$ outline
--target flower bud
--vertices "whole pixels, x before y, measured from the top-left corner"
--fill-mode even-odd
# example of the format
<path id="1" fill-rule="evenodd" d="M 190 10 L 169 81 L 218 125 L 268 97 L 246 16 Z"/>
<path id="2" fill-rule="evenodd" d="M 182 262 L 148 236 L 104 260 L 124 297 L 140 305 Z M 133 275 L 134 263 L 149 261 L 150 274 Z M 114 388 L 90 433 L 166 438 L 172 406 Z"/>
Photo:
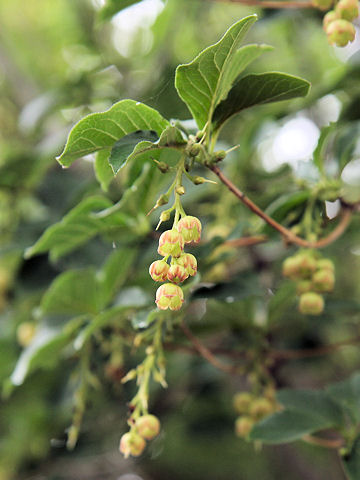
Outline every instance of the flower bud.
<path id="1" fill-rule="evenodd" d="M 146 444 L 145 440 L 141 436 L 134 432 L 128 432 L 121 436 L 119 449 L 122 454 L 127 458 L 131 455 L 136 457 L 141 455 L 145 448 Z"/>
<path id="2" fill-rule="evenodd" d="M 313 292 L 308 292 L 300 295 L 299 306 L 299 311 L 303 314 L 318 315 L 322 313 L 324 308 L 324 301 L 322 296 L 317 293 Z"/>
<path id="3" fill-rule="evenodd" d="M 254 400 L 251 405 L 249 411 L 250 415 L 256 419 L 260 419 L 265 416 L 268 415 L 274 411 L 274 405 L 268 398 L 262 397 Z"/>
<path id="4" fill-rule="evenodd" d="M 296 286 L 296 291 L 297 295 L 301 295 L 302 294 L 310 291 L 312 287 L 312 282 L 309 280 L 301 280 L 303 281 L 299 281 Z"/>
<path id="5" fill-rule="evenodd" d="M 157 289 L 155 302 L 158 308 L 162 310 L 170 309 L 171 310 L 179 310 L 181 307 L 184 300 L 183 290 L 178 286 L 171 283 L 167 283 L 162 285 Z"/>
<path id="6" fill-rule="evenodd" d="M 174 257 L 179 257 L 183 251 L 184 245 L 184 238 L 177 230 L 173 229 L 163 232 L 159 239 L 159 243 L 158 252 L 159 254 L 164 256 L 171 255 Z"/>
<path id="7" fill-rule="evenodd" d="M 236 419 L 235 424 L 235 432 L 237 436 L 242 437 L 247 437 L 251 431 L 254 424 L 254 420 L 251 418 L 247 416 L 241 416 Z"/>
<path id="8" fill-rule="evenodd" d="M 351 23 L 346 20 L 342 19 L 338 19 L 330 23 L 326 30 L 328 40 L 330 44 L 334 44 L 340 47 L 345 47 L 348 43 L 353 41 L 355 37 L 355 28 Z"/>
<path id="9" fill-rule="evenodd" d="M 183 186 L 180 186 L 176 187 L 176 193 L 180 195 L 183 195 L 185 192 L 185 188 Z"/>
<path id="10" fill-rule="evenodd" d="M 173 264 L 169 269 L 168 273 L 167 274 L 167 279 L 171 282 L 177 283 L 181 283 L 185 281 L 188 277 L 189 275 L 185 267 L 179 264 Z"/>
<path id="11" fill-rule="evenodd" d="M 312 5 L 320 10 L 327 10 L 332 6 L 333 2 L 333 0 L 312 0 Z"/>
<path id="12" fill-rule="evenodd" d="M 247 392 L 241 392 L 243 393 L 238 393 L 234 396 L 233 401 L 233 405 L 236 412 L 240 414 L 247 413 L 249 410 L 250 406 L 254 399 L 254 397 L 251 393 Z"/>
<path id="13" fill-rule="evenodd" d="M 201 231 L 201 223 L 199 219 L 193 216 L 184 216 L 179 222 L 177 226 L 179 233 L 181 233 L 184 239 L 185 243 L 190 243 L 192 242 L 197 243 L 200 241 Z"/>
<path id="14" fill-rule="evenodd" d="M 320 270 L 327 270 L 333 272 L 335 271 L 335 267 L 333 262 L 329 259 L 324 258 L 317 261 L 317 269 Z"/>
<path id="15" fill-rule="evenodd" d="M 157 166 L 159 170 L 163 173 L 167 173 L 168 172 L 170 168 L 169 165 L 164 162 L 162 162 L 156 161 Z"/>
<path id="16" fill-rule="evenodd" d="M 149 414 L 143 416 L 138 418 L 135 423 L 137 431 L 141 437 L 145 438 L 146 440 L 150 440 L 154 438 L 159 434 L 160 428 L 160 421 L 156 416 Z"/>
<path id="17" fill-rule="evenodd" d="M 197 272 L 197 261 L 194 255 L 187 253 L 182 255 L 177 259 L 177 263 L 181 265 L 186 269 L 187 273 L 191 276 L 195 276 Z"/>
<path id="18" fill-rule="evenodd" d="M 296 279 L 299 274 L 299 267 L 300 261 L 298 257 L 296 256 L 292 256 L 294 257 L 290 257 L 286 258 L 282 265 L 282 272 L 283 276 L 288 277 L 294 279 Z"/>
<path id="19" fill-rule="evenodd" d="M 299 263 L 298 268 L 299 266 L 299 273 L 303 279 L 311 275 L 316 269 L 317 263 L 315 259 L 312 255 L 307 252 L 303 252 L 305 253 L 300 253 L 295 257 L 298 258 Z"/>
<path id="20" fill-rule="evenodd" d="M 328 270 L 320 270 L 316 272 L 315 272 L 312 278 L 312 281 L 314 289 L 319 292 L 331 292 L 334 288 L 335 280 L 335 276 L 333 272 Z"/>
<path id="21" fill-rule="evenodd" d="M 165 194 L 161 194 L 157 200 L 156 205 L 156 207 L 162 206 L 168 203 L 169 199 L 169 196 Z"/>
<path id="22" fill-rule="evenodd" d="M 337 4 L 335 9 L 340 18 L 349 21 L 351 21 L 357 18 L 359 14 L 359 11 L 358 0 L 340 0 Z"/>
<path id="23" fill-rule="evenodd" d="M 155 281 L 163 282 L 167 280 L 167 275 L 169 270 L 169 266 L 165 260 L 157 260 L 152 263 L 149 268 L 149 273 L 152 279 Z"/>
<path id="24" fill-rule="evenodd" d="M 324 28 L 325 32 L 330 24 L 331 23 L 339 18 L 339 17 L 338 13 L 334 10 L 330 10 L 330 11 L 326 13 L 326 14 L 323 18 L 323 30 Z"/>
<path id="25" fill-rule="evenodd" d="M 192 145 L 191 146 L 188 150 L 188 155 L 192 157 L 196 157 L 201 151 L 201 146 L 198 144 L 196 143 Z"/>
<path id="26" fill-rule="evenodd" d="M 215 162 L 219 162 L 223 160 L 226 156 L 226 151 L 222 150 L 220 150 L 215 152 L 214 153 L 214 158 Z"/>
<path id="27" fill-rule="evenodd" d="M 30 322 L 22 322 L 18 327 L 16 331 L 16 335 L 18 343 L 23 347 L 27 347 L 30 344 L 36 333 L 36 326 L 34 323 Z"/>

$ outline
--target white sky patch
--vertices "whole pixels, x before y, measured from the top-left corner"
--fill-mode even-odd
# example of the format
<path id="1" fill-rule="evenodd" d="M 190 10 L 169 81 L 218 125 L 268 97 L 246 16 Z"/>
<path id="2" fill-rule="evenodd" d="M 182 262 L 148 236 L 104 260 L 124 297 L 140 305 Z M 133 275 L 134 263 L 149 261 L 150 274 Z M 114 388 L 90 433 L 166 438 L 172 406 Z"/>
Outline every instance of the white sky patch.
<path id="1" fill-rule="evenodd" d="M 309 161 L 316 146 L 320 132 L 317 126 L 310 119 L 303 117 L 300 117 L 289 120 L 279 129 L 270 128 L 266 134 L 264 139 L 260 144 L 259 148 L 263 166 L 268 171 L 276 170 L 280 166 L 285 163 L 290 164 L 293 168 L 297 167 L 299 161 Z"/>
<path id="2" fill-rule="evenodd" d="M 359 186 L 360 188 L 360 159 L 355 159 L 357 160 L 353 160 L 346 165 L 342 173 L 341 177 L 343 181 L 344 182 L 352 186 Z"/>
<path id="3" fill-rule="evenodd" d="M 332 219 L 336 217 L 340 211 L 341 205 L 339 200 L 337 200 L 332 202 L 328 201 L 325 201 L 326 214 L 329 219 Z"/>
<path id="4" fill-rule="evenodd" d="M 347 45 L 346 47 L 334 47 L 335 53 L 338 58 L 345 63 L 350 57 L 358 51 L 360 50 L 360 30 L 358 26 L 354 25 L 355 27 L 356 33 L 355 40 Z"/>
<path id="5" fill-rule="evenodd" d="M 342 105 L 340 100 L 336 96 L 332 94 L 328 94 L 317 101 L 315 106 L 318 116 L 322 119 L 322 124 L 325 125 L 331 122 L 335 122 L 338 120 L 341 110 Z"/>
<path id="6" fill-rule="evenodd" d="M 127 57 L 132 56 L 132 45 L 135 37 L 141 32 L 141 44 L 136 46 L 141 49 L 141 53 L 145 53 L 152 47 L 153 37 L 150 28 L 164 7 L 163 3 L 159 0 L 143 0 L 143 1 L 128 8 L 120 12 L 113 18 L 112 23 L 114 27 L 113 38 L 113 42 L 116 49 L 122 56 Z"/>

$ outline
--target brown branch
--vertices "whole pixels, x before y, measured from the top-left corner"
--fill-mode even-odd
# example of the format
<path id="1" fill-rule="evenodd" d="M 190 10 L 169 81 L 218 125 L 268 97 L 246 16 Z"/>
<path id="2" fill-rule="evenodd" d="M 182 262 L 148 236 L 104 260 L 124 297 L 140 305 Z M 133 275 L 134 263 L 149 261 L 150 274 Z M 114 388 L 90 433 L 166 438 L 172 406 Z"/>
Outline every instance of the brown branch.
<path id="1" fill-rule="evenodd" d="M 183 320 L 180 325 L 180 326 L 185 335 L 190 341 L 197 352 L 211 364 L 216 368 L 220 370 L 226 372 L 224 373 L 236 374 L 240 373 L 238 367 L 230 365 L 225 364 L 218 359 L 210 350 L 201 343 L 197 337 L 195 337 L 187 326 Z"/>
<path id="2" fill-rule="evenodd" d="M 326 355 L 334 352 L 342 347 L 356 345 L 360 343 L 360 336 L 358 336 L 353 338 L 327 345 L 312 349 L 294 350 L 274 350 L 270 351 L 270 356 L 275 359 L 281 359 L 288 360 L 306 358 L 310 358 L 312 357 Z"/>
<path id="3" fill-rule="evenodd" d="M 228 240 L 224 242 L 224 246 L 225 245 L 233 247 L 245 247 L 255 245 L 257 244 L 266 242 L 268 238 L 266 235 L 259 235 L 257 236 L 253 236 L 243 237 L 236 239 Z"/>
<path id="4" fill-rule="evenodd" d="M 214 348 L 210 349 L 202 344 L 190 331 L 184 324 L 181 327 L 187 337 L 191 342 L 193 346 L 183 345 L 168 342 L 164 344 L 164 348 L 169 351 L 177 351 L 189 354 L 200 354 L 201 356 L 208 355 L 205 358 L 217 368 L 221 365 L 220 369 L 224 370 L 224 366 L 228 374 L 229 373 L 234 373 L 229 371 L 230 366 L 224 364 L 217 359 L 214 355 L 219 355 L 226 356 L 235 360 L 246 359 L 247 351 L 233 351 L 222 348 Z M 293 350 L 270 350 L 268 353 L 268 357 L 276 360 L 295 360 L 305 358 L 309 358 L 331 354 L 344 347 L 348 346 L 352 346 L 360 344 L 360 336 L 358 336 L 353 338 L 311 349 Z"/>
<path id="5" fill-rule="evenodd" d="M 244 5 L 255 6 L 259 6 L 263 8 L 277 9 L 284 8 L 315 8 L 310 1 L 302 1 L 300 2 L 294 1 L 258 0 L 216 0 L 226 3 L 226 2 L 231 3 L 238 3 Z"/>
<path id="6" fill-rule="evenodd" d="M 311 242 L 296 235 L 290 230 L 285 227 L 269 216 L 232 183 L 221 171 L 215 164 L 209 167 L 218 177 L 225 186 L 245 205 L 254 213 L 264 220 L 267 223 L 282 234 L 288 242 L 296 244 L 303 247 L 312 248 L 317 248 L 324 247 L 337 239 L 346 229 L 350 222 L 352 215 L 352 210 L 348 207 L 343 206 L 341 219 L 335 229 L 326 237 L 315 242 Z"/>
<path id="7" fill-rule="evenodd" d="M 325 439 L 327 438 L 316 437 L 312 435 L 304 435 L 301 439 L 307 443 L 327 448 L 334 449 L 339 449 L 343 447 L 344 447 L 345 443 L 343 438 Z"/>

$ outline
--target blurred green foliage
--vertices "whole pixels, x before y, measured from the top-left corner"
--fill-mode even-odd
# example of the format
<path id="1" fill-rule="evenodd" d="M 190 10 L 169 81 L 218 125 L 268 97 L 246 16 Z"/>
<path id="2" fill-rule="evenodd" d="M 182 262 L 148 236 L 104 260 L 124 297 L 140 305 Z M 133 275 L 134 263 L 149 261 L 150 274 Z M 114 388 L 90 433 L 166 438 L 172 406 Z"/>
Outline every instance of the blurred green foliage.
<path id="1" fill-rule="evenodd" d="M 249 387 L 249 377 L 256 362 L 241 376 L 225 375 L 201 358 L 181 350 L 187 340 L 177 326 L 167 334 L 167 392 L 153 386 L 150 409 L 161 418 L 162 432 L 139 460 L 123 460 L 117 450 L 119 438 L 126 429 L 127 405 L 135 386 L 119 383 L 122 376 L 144 358 L 142 347 L 134 356 L 132 345 L 134 330 L 143 331 L 147 326 L 141 313 L 153 307 L 154 285 L 148 275 L 148 267 L 155 257 L 156 243 L 152 235 L 158 220 L 157 212 L 145 216 L 171 181 L 152 164 L 141 162 L 127 165 L 110 183 L 100 159 L 96 159 L 95 170 L 107 192 L 102 191 L 94 175 L 94 158 L 76 161 L 70 169 L 64 171 L 54 159 L 61 152 L 70 128 L 86 114 L 104 110 L 121 99 L 132 98 L 157 109 L 166 118 L 188 119 L 190 114 L 175 92 L 174 74 L 177 64 L 189 62 L 202 49 L 215 42 L 232 23 L 255 12 L 261 17 L 246 40 L 276 47 L 257 60 L 248 72 L 285 71 L 308 79 L 313 84 L 309 97 L 289 102 L 256 107 L 227 122 L 219 147 L 241 146 L 227 157 L 223 168 L 234 183 L 285 226 L 292 227 L 303 217 L 312 187 L 321 176 L 321 170 L 339 183 L 342 196 L 353 202 L 359 201 L 360 184 L 341 180 L 341 172 L 358 163 L 360 53 L 345 59 L 345 53 L 328 45 L 321 27 L 321 14 L 312 10 L 262 10 L 231 3 L 202 0 L 169 0 L 165 2 L 122 2 L 134 7 L 113 16 L 119 5 L 109 0 L 103 9 L 98 1 L 43 0 L 0 0 L 0 325 L 0 377 L 3 395 L 0 410 L 0 479 L 114 479 L 135 472 L 140 478 L 197 480 L 302 478 L 332 480 L 344 479 L 337 453 L 298 442 L 283 446 L 265 446 L 259 451 L 233 434 L 236 415 L 231 404 L 234 393 Z M 337 283 L 334 293 L 327 297 L 325 312 L 318 317 L 303 316 L 297 311 L 294 287 L 281 277 L 281 261 L 296 250 L 282 243 L 278 235 L 240 204 L 221 184 L 195 186 L 187 182 L 184 208 L 203 220 L 205 241 L 196 249 L 201 277 L 194 291 L 186 319 L 194 334 L 221 351 L 250 352 L 250 358 L 264 359 L 267 351 L 312 349 L 357 336 L 360 310 L 360 226 L 356 216 L 345 234 L 322 252 L 335 262 Z M 349 378 L 359 368 L 358 346 L 348 346 L 324 356 L 287 360 L 275 358 L 267 367 L 278 388 L 321 389 Z M 338 119 L 334 109 L 341 115 L 336 127 L 323 133 L 322 159 L 325 165 L 302 161 L 280 164 L 274 152 L 274 141 L 289 121 L 306 117 L 320 130 Z M 66 430 L 72 421 L 76 392 L 86 384 L 87 406 L 77 448 L 66 451 Z M 245 249 L 222 245 L 223 241 L 265 233 L 269 236 L 269 242 Z M 324 235 L 333 228 L 325 213 L 324 198 L 317 200 L 316 211 Z M 103 218 L 92 215 L 122 199 L 122 210 Z M 358 439 L 344 461 L 351 476 L 358 454 Z M 343 387 L 350 392 L 357 391 L 357 375 Z M 88 352 L 89 372 L 84 375 L 82 354 Z M 328 389 L 331 399 L 341 394 L 336 386 Z M 153 21 L 138 17 L 148 11 Z M 136 178 L 137 191 L 128 190 Z"/>

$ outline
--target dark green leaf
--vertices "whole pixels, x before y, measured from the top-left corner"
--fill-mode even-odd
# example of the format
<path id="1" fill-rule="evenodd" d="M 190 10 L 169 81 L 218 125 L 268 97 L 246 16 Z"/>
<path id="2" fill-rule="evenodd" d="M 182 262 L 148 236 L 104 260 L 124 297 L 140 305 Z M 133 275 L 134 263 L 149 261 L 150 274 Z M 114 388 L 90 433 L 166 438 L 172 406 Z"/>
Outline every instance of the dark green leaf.
<path id="1" fill-rule="evenodd" d="M 327 389 L 328 394 L 335 400 L 340 403 L 348 409 L 351 415 L 356 423 L 360 422 L 360 373 L 356 373 L 349 378 L 343 381 L 330 385 Z"/>
<path id="2" fill-rule="evenodd" d="M 323 391 L 315 390 L 298 390 L 282 389 L 277 394 L 277 400 L 288 410 L 294 410 L 306 413 L 310 412 L 314 416 L 320 419 L 321 418 L 331 426 L 340 425 L 344 423 L 344 412 L 339 403 L 333 400 L 329 394 Z"/>
<path id="3" fill-rule="evenodd" d="M 310 406 L 308 406 L 308 413 L 302 411 L 290 410 L 286 410 L 278 412 L 266 418 L 255 425 L 250 434 L 250 440 L 259 440 L 268 444 L 278 444 L 290 442 L 301 439 L 304 435 L 312 433 L 332 426 L 331 422 L 326 420 L 320 416 L 312 415 Z"/>
<path id="4" fill-rule="evenodd" d="M 246 50 L 239 51 L 240 44 L 250 27 L 257 19 L 256 14 L 244 18 L 230 27 L 221 39 L 215 44 L 207 48 L 196 57 L 191 63 L 178 66 L 176 71 L 175 84 L 179 95 L 189 108 L 200 129 L 204 127 L 207 121 L 211 121 L 212 115 L 217 104 L 225 98 L 233 82 L 243 69 L 262 52 L 263 46 L 253 46 Z"/>
<path id="5" fill-rule="evenodd" d="M 72 129 L 69 135 L 64 151 L 57 159 L 63 166 L 67 167 L 71 165 L 75 159 L 105 149 L 111 149 L 118 140 L 131 133 L 140 130 L 154 130 L 159 137 L 162 132 L 169 124 L 157 111 L 139 102 L 131 100 L 123 100 L 113 105 L 109 110 L 104 112 L 91 114 L 79 121 Z"/>
<path id="6" fill-rule="evenodd" d="M 141 142 L 152 143 L 157 141 L 159 137 L 155 131 L 150 130 L 146 131 L 142 130 L 137 131 L 123 137 L 115 143 L 113 147 L 109 158 L 109 162 L 111 166 L 114 173 L 115 174 L 124 166 L 128 158 L 133 151 L 137 144 Z"/>
<path id="7" fill-rule="evenodd" d="M 349 454 L 346 454 L 342 459 L 345 471 L 348 477 L 348 480 L 359 480 L 360 476 L 360 436 L 358 436 L 355 441 Z"/>
<path id="8" fill-rule="evenodd" d="M 310 87 L 310 83 L 301 78 L 278 72 L 269 72 L 261 74 L 251 74 L 244 77 L 239 80 L 230 91 L 226 99 L 221 102 L 215 110 L 213 118 L 215 129 L 217 129 L 228 119 L 232 116 L 247 108 L 257 105 L 291 99 L 298 97 L 305 96 L 308 92 Z"/>
<path id="9" fill-rule="evenodd" d="M 309 198 L 310 194 L 310 190 L 304 190 L 300 191 L 279 196 L 276 200 L 269 205 L 266 210 L 266 213 L 277 221 L 282 223 L 286 218 L 289 213 L 293 214 L 295 209 L 305 203 Z M 269 226 L 265 225 L 263 229 L 264 233 L 270 233 L 274 230 Z"/>

